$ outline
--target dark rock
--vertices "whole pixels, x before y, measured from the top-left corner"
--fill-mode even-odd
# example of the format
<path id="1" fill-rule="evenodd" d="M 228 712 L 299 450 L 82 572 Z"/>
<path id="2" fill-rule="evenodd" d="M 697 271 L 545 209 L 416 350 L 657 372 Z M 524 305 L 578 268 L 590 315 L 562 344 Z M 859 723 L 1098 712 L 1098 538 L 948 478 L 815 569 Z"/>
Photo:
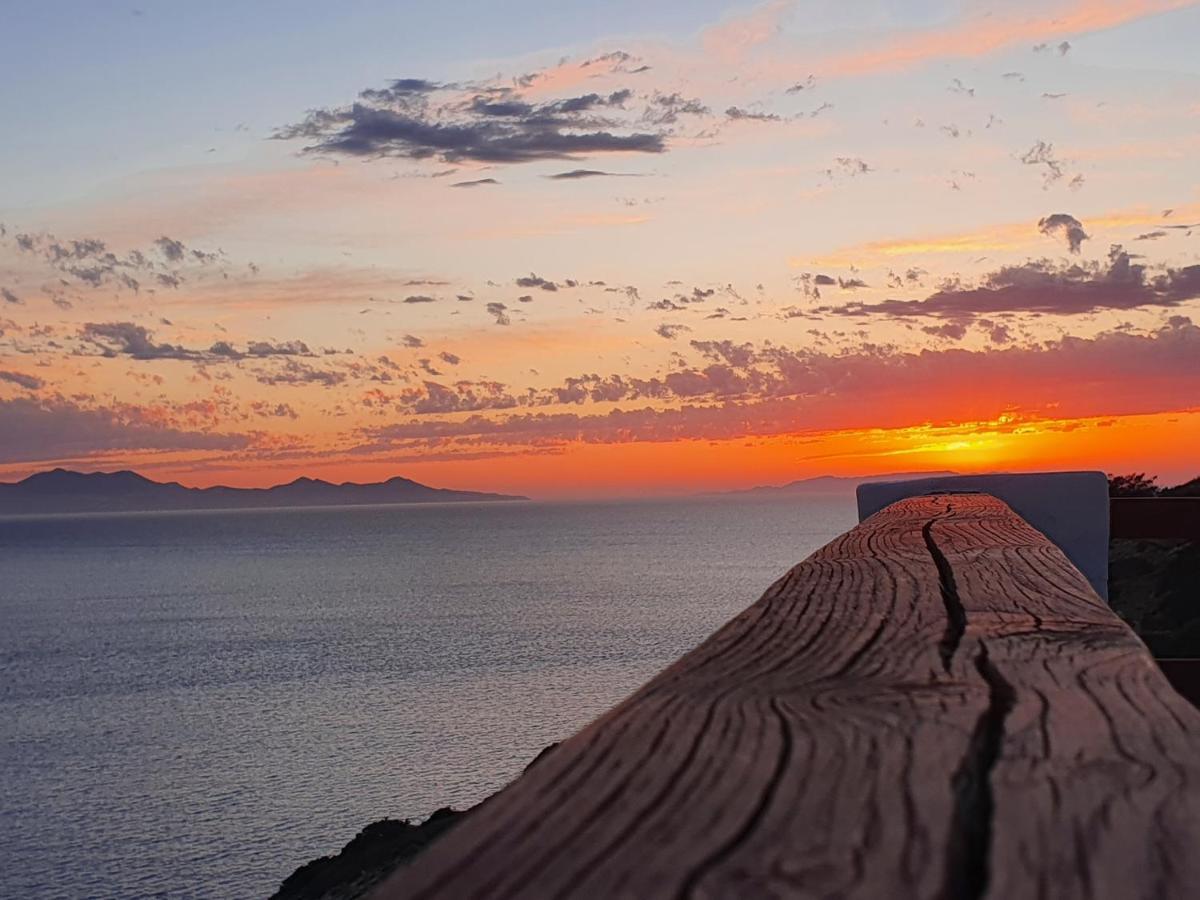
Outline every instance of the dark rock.
<path id="1" fill-rule="evenodd" d="M 406 820 L 382 819 L 367 826 L 336 855 L 315 859 L 299 867 L 285 880 L 271 900 L 356 900 L 365 896 L 378 884 L 400 866 L 408 862 L 426 847 L 469 814 L 472 810 L 458 811 L 444 806 L 419 825 Z M 556 742 L 543 749 L 523 770 L 528 771 L 560 745 Z"/>
<path id="2" fill-rule="evenodd" d="M 272 900 L 351 900 L 363 897 L 397 867 L 407 862 L 470 812 L 441 808 L 419 825 L 405 820 L 385 819 L 369 824 L 361 831 L 336 855 L 318 858 L 301 866 L 283 882 Z"/>

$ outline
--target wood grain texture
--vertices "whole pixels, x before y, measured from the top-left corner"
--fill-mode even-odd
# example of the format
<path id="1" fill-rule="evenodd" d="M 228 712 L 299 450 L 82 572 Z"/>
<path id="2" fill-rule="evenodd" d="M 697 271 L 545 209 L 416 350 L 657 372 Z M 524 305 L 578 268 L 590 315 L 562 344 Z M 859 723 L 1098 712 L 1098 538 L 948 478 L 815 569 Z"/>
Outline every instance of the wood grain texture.
<path id="1" fill-rule="evenodd" d="M 911 498 L 887 508 L 798 564 L 753 605 L 618 706 L 561 745 L 380 889 L 383 898 L 612 897 L 1163 898 L 1200 896 L 1200 713 L 1172 690 L 1145 649 L 1055 546 L 998 500 L 978 493 Z"/>

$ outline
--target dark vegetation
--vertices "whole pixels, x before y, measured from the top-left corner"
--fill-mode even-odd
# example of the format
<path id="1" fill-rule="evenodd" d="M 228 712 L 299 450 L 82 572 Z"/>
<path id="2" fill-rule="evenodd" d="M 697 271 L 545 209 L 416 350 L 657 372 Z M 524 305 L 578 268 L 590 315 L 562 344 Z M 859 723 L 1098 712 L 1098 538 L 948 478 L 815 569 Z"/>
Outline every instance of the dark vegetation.
<path id="1" fill-rule="evenodd" d="M 1134 628 L 1157 658 L 1180 657 L 1200 658 L 1200 543 L 1183 540 L 1142 540 L 1121 539 L 1110 542 L 1110 604 L 1117 613 Z M 1173 487 L 1160 487 L 1155 477 L 1140 473 L 1110 476 L 1110 497 L 1200 497 L 1200 477 Z"/>

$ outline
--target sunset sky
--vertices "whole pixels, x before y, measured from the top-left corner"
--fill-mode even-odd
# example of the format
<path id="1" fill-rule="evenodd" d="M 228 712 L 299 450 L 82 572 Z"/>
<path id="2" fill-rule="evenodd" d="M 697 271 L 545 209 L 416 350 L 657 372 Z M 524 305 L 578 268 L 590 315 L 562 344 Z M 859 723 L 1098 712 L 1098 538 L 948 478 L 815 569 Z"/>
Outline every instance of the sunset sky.
<path id="1" fill-rule="evenodd" d="M 544 498 L 724 489 L 825 474 L 1090 468 L 1149 471 L 1169 482 L 1200 475 L 1200 4 L 1181 0 L 1050 0 L 1007 2 L 580 2 L 576 0 L 437 3 L 47 0 L 8 11 L 0 35 L 0 116 L 0 481 L 57 465 L 90 470 L 126 468 L 191 485 L 270 485 L 304 475 L 342 481 L 406 476 L 438 486 L 514 491 Z"/>

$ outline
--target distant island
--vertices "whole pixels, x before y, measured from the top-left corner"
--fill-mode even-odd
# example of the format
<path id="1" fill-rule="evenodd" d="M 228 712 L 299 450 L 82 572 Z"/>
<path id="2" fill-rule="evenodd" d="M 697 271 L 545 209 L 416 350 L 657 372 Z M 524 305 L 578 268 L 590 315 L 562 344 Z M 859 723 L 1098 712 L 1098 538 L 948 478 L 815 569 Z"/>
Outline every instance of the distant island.
<path id="1" fill-rule="evenodd" d="M 921 471 L 892 473 L 868 476 L 821 476 L 797 480 L 781 485 L 767 485 L 737 490 L 718 492 L 707 492 L 705 496 L 724 496 L 790 494 L 839 494 L 852 492 L 859 484 L 952 476 L 959 473 L 951 471 Z"/>
<path id="2" fill-rule="evenodd" d="M 34 474 L 16 483 L 0 483 L 0 515 L 90 512 L 200 510 L 451 502 L 528 500 L 522 496 L 434 488 L 400 476 L 378 483 L 335 483 L 304 477 L 268 488 L 240 488 L 221 486 L 190 488 L 175 482 L 156 482 L 132 471 L 85 473 L 59 468 Z"/>

